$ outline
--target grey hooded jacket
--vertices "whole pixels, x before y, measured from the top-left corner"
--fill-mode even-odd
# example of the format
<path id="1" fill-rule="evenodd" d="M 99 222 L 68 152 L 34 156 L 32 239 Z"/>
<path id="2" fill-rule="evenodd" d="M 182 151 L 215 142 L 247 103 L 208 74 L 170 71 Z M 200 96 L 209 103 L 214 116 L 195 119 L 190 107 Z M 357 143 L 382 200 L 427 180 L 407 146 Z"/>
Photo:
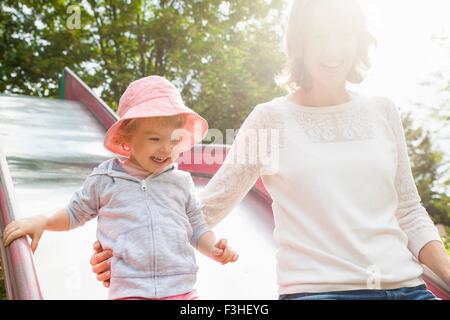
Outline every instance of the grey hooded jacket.
<path id="1" fill-rule="evenodd" d="M 176 164 L 167 167 L 162 173 L 151 175 L 142 181 L 130 175 L 122 168 L 118 159 L 111 159 L 104 162 L 94 169 L 82 186 L 73 196 L 67 208 L 69 214 L 70 230 L 80 226 L 89 220 L 98 217 L 97 237 L 104 249 L 111 249 L 113 253 L 111 268 L 111 280 L 108 299 L 131 297 L 158 298 L 185 293 L 193 289 L 198 269 L 192 246 L 196 247 L 199 239 L 209 228 L 204 219 L 191 175 L 187 172 L 178 170 Z"/>

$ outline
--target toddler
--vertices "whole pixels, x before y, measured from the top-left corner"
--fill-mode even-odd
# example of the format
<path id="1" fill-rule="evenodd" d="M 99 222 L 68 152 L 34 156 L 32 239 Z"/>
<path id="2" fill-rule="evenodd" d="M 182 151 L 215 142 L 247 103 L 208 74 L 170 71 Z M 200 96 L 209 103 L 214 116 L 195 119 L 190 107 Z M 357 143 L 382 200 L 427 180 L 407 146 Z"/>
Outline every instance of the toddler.
<path id="1" fill-rule="evenodd" d="M 105 147 L 119 156 L 102 163 L 92 171 L 79 191 L 74 194 L 68 206 L 49 216 L 41 215 L 12 222 L 4 230 L 4 245 L 8 245 L 14 240 L 28 234 L 32 240 L 31 247 L 34 253 L 44 230 L 67 231 L 80 226 L 97 216 L 97 237 L 103 248 L 112 250 L 111 271 L 111 280 L 108 299 L 198 299 L 194 286 L 198 269 L 192 246 L 205 255 L 223 264 L 236 261 L 239 257 L 227 244 L 225 239 L 217 240 L 204 219 L 191 175 L 187 172 L 178 170 L 176 161 L 179 154 L 203 139 L 208 129 L 207 121 L 185 105 L 177 89 L 167 80 L 158 76 L 150 76 L 131 83 L 121 98 L 118 111 L 120 118 L 106 133 L 104 141 Z"/>

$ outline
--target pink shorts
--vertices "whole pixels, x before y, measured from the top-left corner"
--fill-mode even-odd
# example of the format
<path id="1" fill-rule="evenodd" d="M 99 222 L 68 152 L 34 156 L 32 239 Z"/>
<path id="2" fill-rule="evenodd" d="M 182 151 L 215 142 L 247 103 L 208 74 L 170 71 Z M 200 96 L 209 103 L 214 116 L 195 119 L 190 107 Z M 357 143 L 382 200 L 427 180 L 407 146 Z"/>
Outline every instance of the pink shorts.
<path id="1" fill-rule="evenodd" d="M 199 300 L 199 296 L 197 291 L 196 290 L 192 290 L 192 291 L 182 294 L 160 298 L 152 299 L 140 297 L 129 297 L 117 299 L 118 300 Z"/>

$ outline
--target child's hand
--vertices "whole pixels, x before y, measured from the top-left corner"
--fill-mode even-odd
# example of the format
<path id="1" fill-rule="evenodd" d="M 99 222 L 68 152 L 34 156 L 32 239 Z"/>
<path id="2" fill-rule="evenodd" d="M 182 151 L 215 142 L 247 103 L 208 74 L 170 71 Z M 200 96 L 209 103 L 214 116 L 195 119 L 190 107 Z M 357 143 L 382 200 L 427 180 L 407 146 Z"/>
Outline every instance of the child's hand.
<path id="1" fill-rule="evenodd" d="M 33 254 L 38 245 L 40 239 L 46 227 L 46 221 L 47 221 L 45 216 L 35 216 L 35 217 L 17 220 L 12 222 L 6 226 L 3 235 L 3 240 L 5 247 L 15 240 L 29 234 L 32 240 L 31 247 Z"/>
<path id="2" fill-rule="evenodd" d="M 227 240 L 225 239 L 221 239 L 214 245 L 212 257 L 215 260 L 223 264 L 224 265 L 228 263 L 237 261 L 238 257 L 239 257 L 237 253 L 229 246 L 227 246 Z"/>

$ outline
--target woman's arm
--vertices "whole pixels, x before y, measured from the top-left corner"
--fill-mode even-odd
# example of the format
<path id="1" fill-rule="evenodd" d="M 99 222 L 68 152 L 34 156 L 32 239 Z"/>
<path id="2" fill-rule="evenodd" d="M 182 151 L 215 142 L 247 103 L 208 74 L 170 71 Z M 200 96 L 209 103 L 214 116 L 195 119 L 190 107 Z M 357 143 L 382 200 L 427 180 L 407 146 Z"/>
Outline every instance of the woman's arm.
<path id="1" fill-rule="evenodd" d="M 398 109 L 394 104 L 390 103 L 389 108 L 389 119 L 396 139 L 398 159 L 395 185 L 398 197 L 399 203 L 396 214 L 397 219 L 401 228 L 406 234 L 408 238 L 408 247 L 415 257 L 448 283 L 448 271 L 450 267 L 450 260 L 444 248 L 442 241 L 436 228 L 427 211 L 421 204 L 421 199 L 414 180 L 410 164 L 405 136 L 403 127 Z"/>
<path id="2" fill-rule="evenodd" d="M 431 241 L 422 248 L 419 253 L 419 261 L 425 265 L 430 269 L 440 278 L 450 287 L 450 257 L 447 253 L 442 243 L 438 241 Z"/>
<path id="3" fill-rule="evenodd" d="M 227 216 L 237 204 L 239 204 L 255 183 L 259 176 L 259 168 L 255 166 L 246 165 L 230 164 L 228 158 L 218 171 L 208 183 L 205 188 L 199 192 L 199 198 L 201 202 L 206 221 L 211 228 L 215 226 Z"/>
<path id="4" fill-rule="evenodd" d="M 4 231 L 3 237 L 5 246 L 7 246 L 13 241 L 26 235 L 30 236 L 32 240 L 31 247 L 32 251 L 35 251 L 42 235 L 45 230 L 54 231 L 68 231 L 69 227 L 69 215 L 66 209 L 64 208 L 58 210 L 51 215 L 40 215 L 29 218 L 22 219 L 14 221 L 7 225 Z"/>
<path id="5" fill-rule="evenodd" d="M 239 204 L 253 186 L 264 170 L 276 172 L 278 163 L 278 152 L 280 133 L 277 129 L 273 129 L 270 121 L 273 121 L 272 116 L 261 106 L 257 106 L 245 120 L 238 133 L 223 164 L 217 172 L 203 189 L 199 193 L 200 200 L 203 205 L 203 210 L 206 220 L 210 227 L 214 227 L 228 215 L 237 204 Z"/>

